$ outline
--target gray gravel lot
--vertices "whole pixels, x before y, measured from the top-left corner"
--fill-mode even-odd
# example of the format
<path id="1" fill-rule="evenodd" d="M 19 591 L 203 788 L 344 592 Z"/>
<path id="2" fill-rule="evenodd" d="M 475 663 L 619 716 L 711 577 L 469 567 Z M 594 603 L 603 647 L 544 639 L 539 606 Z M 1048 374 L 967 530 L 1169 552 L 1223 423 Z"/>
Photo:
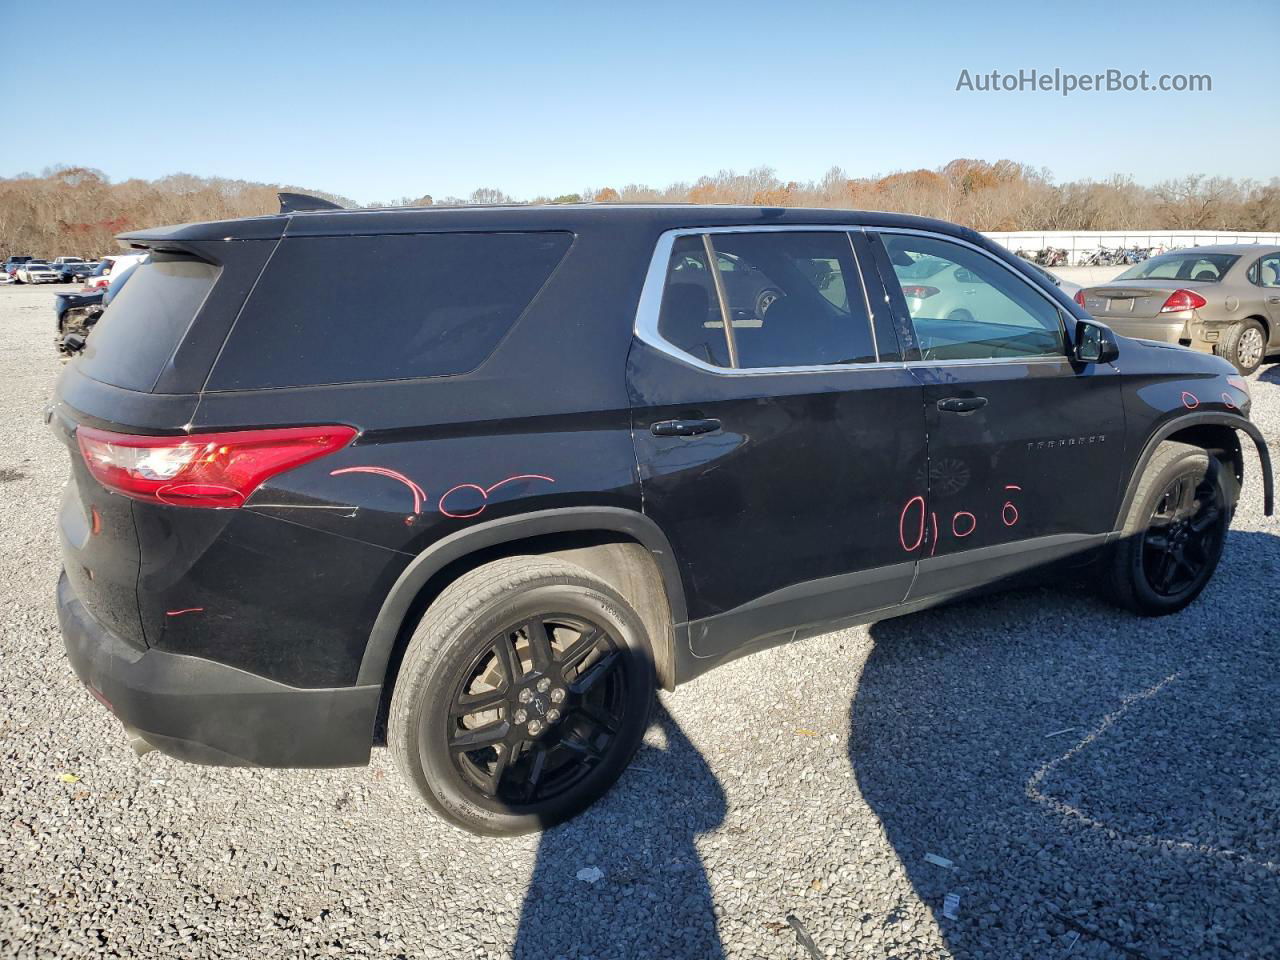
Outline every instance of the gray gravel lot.
<path id="1" fill-rule="evenodd" d="M 632 769 L 605 800 L 576 821 L 542 835 L 505 841 L 471 837 L 434 821 L 399 782 L 383 750 L 365 770 L 264 771 L 187 766 L 155 753 L 135 760 L 114 720 L 82 689 L 63 657 L 52 600 L 59 564 L 54 521 L 67 458 L 39 418 L 61 365 L 51 349 L 51 288 L 0 288 L 0 749 L 0 956 L 265 957 L 809 957 L 786 918 L 793 913 L 825 957 L 1263 957 L 1280 955 L 1280 590 L 1280 525 L 1261 516 L 1257 471 L 1252 469 L 1223 564 L 1205 596 L 1181 616 L 1142 622 L 1076 591 L 1027 590 L 815 639 L 743 660 L 661 698 L 663 707 Z M 1269 437 L 1280 437 L 1280 365 L 1254 377 L 1255 417 Z M 960 895 L 955 920 L 943 916 L 947 893 Z M 595 884 L 576 878 L 588 866 L 604 873 Z"/>

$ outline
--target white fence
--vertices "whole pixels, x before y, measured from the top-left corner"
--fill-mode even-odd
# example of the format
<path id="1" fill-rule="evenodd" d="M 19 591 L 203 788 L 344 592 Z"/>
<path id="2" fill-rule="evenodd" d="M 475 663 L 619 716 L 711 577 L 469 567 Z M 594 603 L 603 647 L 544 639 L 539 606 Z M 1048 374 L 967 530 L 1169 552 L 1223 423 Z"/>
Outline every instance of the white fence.
<path id="1" fill-rule="evenodd" d="M 1109 250 L 1150 249 L 1156 251 L 1206 245 L 1236 243 L 1280 244 L 1280 233 L 1168 230 L 1131 230 L 1127 231 L 1076 232 L 1068 231 L 983 232 L 985 236 L 1014 252 L 1022 250 L 1033 255 L 1050 247 L 1066 250 L 1068 255 L 1066 266 L 1082 265 L 1092 254 L 1101 249 Z"/>

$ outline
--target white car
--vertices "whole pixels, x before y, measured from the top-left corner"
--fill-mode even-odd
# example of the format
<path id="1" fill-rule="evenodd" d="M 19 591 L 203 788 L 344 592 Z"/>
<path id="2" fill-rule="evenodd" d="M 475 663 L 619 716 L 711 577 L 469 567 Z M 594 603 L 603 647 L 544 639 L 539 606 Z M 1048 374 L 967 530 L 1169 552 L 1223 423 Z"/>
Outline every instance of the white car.
<path id="1" fill-rule="evenodd" d="M 107 288 L 111 281 L 112 274 L 122 272 L 127 268 L 141 262 L 148 254 L 125 254 L 104 257 L 100 265 L 86 281 L 85 290 L 94 290 Z"/>
<path id="2" fill-rule="evenodd" d="M 18 265 L 15 276 L 17 283 L 58 283 L 61 279 L 60 272 L 45 261 L 31 260 Z"/>

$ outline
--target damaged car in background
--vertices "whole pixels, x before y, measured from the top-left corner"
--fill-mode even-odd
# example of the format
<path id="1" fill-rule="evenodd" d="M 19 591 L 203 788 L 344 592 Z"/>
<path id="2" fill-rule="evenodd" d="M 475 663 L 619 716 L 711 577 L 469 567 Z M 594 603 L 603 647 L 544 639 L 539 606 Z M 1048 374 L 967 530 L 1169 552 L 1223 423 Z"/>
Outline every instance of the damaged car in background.
<path id="1" fill-rule="evenodd" d="M 132 258 L 128 266 L 111 276 L 109 285 L 93 289 L 87 288 L 77 292 L 60 293 L 55 298 L 56 329 L 55 344 L 59 353 L 70 356 L 82 351 L 91 331 L 114 297 L 124 285 L 137 266 L 146 261 L 146 257 Z"/>
<path id="2" fill-rule="evenodd" d="M 1269 354 L 1280 350 L 1280 246 L 1249 244 L 1202 246 L 1173 252 L 1139 263 L 1106 284 L 1082 289 L 1075 296 L 1077 304 L 1124 336 L 1177 344 L 1226 358 L 1243 376 L 1253 373 Z"/>

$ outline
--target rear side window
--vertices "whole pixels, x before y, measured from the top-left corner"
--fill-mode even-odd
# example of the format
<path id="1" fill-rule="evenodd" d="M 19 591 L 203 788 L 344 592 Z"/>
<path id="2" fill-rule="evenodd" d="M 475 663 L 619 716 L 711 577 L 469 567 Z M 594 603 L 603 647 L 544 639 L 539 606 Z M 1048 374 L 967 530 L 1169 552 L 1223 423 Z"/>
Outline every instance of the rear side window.
<path id="1" fill-rule="evenodd" d="M 136 268 L 125 283 L 115 291 L 111 303 L 97 324 L 78 363 L 81 371 L 94 379 L 130 390 L 150 391 L 184 336 L 219 275 L 220 268 L 202 261 L 153 255 L 152 259 Z"/>
<path id="2" fill-rule="evenodd" d="M 737 368 L 749 369 L 862 363 L 876 360 L 876 352 L 849 237 L 841 232 L 728 232 L 678 237 L 673 245 L 657 330 L 669 344 L 704 362 L 721 367 L 731 367 L 730 339 L 737 353 Z M 725 335 L 723 313 L 730 315 L 732 337 Z"/>
<path id="3" fill-rule="evenodd" d="M 287 387 L 446 376 L 470 372 L 487 358 L 531 302 L 570 247 L 573 235 L 563 232 L 479 234 L 455 233 L 361 237 L 285 239 L 273 256 L 235 324 L 208 384 L 211 390 Z"/>

